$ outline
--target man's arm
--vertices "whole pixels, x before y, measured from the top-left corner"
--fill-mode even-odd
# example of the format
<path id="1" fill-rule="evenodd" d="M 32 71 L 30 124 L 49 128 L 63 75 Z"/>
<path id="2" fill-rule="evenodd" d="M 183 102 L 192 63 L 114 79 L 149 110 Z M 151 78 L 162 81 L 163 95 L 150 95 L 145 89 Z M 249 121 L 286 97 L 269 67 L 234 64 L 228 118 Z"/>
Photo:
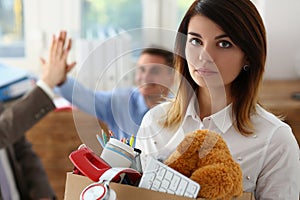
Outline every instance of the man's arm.
<path id="1" fill-rule="evenodd" d="M 51 98 L 39 87 L 35 87 L 33 90 L 21 99 L 16 102 L 12 105 L 3 110 L 0 114 L 0 148 L 5 147 L 19 139 L 23 134 L 48 113 L 56 107 L 53 103 Z"/>
<path id="2" fill-rule="evenodd" d="M 17 178 L 16 183 L 20 191 L 21 199 L 37 199 L 41 200 L 42 199 L 46 200 L 47 199 L 52 200 L 57 198 L 50 184 L 47 174 L 39 157 L 34 151 L 31 143 L 27 140 L 25 136 L 23 136 L 16 142 L 7 149 L 8 154 L 10 154 L 11 164 L 12 169 L 13 167 L 14 174 Z"/>
<path id="3" fill-rule="evenodd" d="M 67 73 L 74 67 L 76 63 L 67 64 L 67 57 L 71 48 L 71 40 L 68 41 L 65 49 L 66 37 L 66 31 L 61 31 L 58 37 L 53 36 L 48 58 L 47 61 L 42 58 L 43 72 L 39 86 L 36 87 L 29 93 L 20 100 L 7 108 L 0 104 L 0 148 L 6 147 L 14 142 L 18 139 L 30 128 L 49 112 L 55 108 L 51 98 L 51 94 L 49 94 L 55 86 L 60 84 L 65 81 Z"/>

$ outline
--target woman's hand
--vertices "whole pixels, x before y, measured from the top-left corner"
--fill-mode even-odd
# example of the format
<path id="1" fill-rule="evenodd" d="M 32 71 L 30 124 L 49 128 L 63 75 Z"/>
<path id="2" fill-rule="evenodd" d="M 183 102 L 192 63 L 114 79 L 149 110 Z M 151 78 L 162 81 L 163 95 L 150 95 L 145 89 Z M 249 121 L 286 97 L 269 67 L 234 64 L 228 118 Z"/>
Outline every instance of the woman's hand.
<path id="1" fill-rule="evenodd" d="M 69 54 L 72 44 L 72 40 L 70 39 L 68 40 L 66 45 L 66 35 L 67 35 L 66 31 L 60 31 L 58 38 L 54 35 L 53 35 L 47 62 L 45 59 L 41 58 L 42 65 L 43 69 L 42 77 L 41 78 L 50 88 L 54 88 L 56 86 L 61 84 L 66 80 L 67 74 L 76 64 L 76 62 L 74 62 L 70 64 L 67 63 L 67 58 Z"/>

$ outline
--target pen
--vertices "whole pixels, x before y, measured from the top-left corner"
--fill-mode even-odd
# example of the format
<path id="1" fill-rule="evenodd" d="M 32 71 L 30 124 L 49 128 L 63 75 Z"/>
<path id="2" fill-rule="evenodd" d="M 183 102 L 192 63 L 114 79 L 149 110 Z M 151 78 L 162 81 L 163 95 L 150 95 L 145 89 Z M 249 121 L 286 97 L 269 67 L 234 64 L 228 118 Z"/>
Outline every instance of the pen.
<path id="1" fill-rule="evenodd" d="M 106 134 L 102 129 L 102 136 L 104 144 L 105 146 L 108 141 L 108 139 Z"/>
<path id="2" fill-rule="evenodd" d="M 134 135 L 132 135 L 129 142 L 130 146 L 132 147 L 134 143 Z"/>
<path id="3" fill-rule="evenodd" d="M 102 139 L 99 134 L 96 134 L 97 139 L 101 146 L 104 148 L 105 146 Z"/>
<path id="4" fill-rule="evenodd" d="M 110 138 L 114 138 L 114 134 L 110 129 L 109 132 Z"/>

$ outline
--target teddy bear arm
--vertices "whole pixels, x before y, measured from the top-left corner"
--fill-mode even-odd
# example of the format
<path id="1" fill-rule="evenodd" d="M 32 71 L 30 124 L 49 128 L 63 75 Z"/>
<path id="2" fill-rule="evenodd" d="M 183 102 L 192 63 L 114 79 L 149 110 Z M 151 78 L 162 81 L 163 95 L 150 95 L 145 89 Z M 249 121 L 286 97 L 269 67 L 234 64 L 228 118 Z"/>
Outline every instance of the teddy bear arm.
<path id="1" fill-rule="evenodd" d="M 169 159 L 165 161 L 165 164 L 186 176 L 189 177 L 192 173 L 197 167 L 197 159 L 198 161 L 197 155 L 194 155 L 188 159 L 182 158 L 180 157 L 174 160 L 169 160 Z M 170 162 L 171 161 L 173 162 Z"/>
<path id="2" fill-rule="evenodd" d="M 235 184 L 234 185 L 233 191 L 232 195 L 237 197 L 242 195 L 243 193 L 243 180 L 242 171 L 240 166 L 237 162 L 236 164 L 233 160 L 232 174 L 233 172 L 233 178 L 232 178 Z"/>
<path id="3" fill-rule="evenodd" d="M 222 164 L 214 164 L 212 165 L 206 166 L 198 169 L 194 171 L 190 177 L 193 180 L 199 183 L 201 187 L 200 191 L 198 196 L 204 198 L 217 199 L 226 197 L 227 195 L 231 195 L 234 187 L 234 183 L 231 177 L 230 171 L 227 167 Z"/>

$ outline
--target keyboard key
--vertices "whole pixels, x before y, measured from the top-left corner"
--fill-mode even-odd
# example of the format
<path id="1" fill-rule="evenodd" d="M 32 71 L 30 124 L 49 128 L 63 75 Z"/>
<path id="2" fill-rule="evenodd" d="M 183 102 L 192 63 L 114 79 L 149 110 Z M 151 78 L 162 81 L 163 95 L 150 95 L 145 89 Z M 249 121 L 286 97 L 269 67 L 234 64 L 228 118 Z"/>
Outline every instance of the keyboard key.
<path id="1" fill-rule="evenodd" d="M 169 171 L 167 171 L 165 176 L 165 180 L 166 179 L 170 181 L 172 179 L 173 175 L 173 173 Z"/>
<path id="2" fill-rule="evenodd" d="M 188 184 L 188 182 L 182 179 L 181 180 L 178 187 L 176 194 L 182 196 L 183 196 L 184 193 Z"/>
<path id="3" fill-rule="evenodd" d="M 162 181 L 161 187 L 167 189 L 169 188 L 170 182 L 169 181 L 165 179 L 165 180 Z"/>
<path id="4" fill-rule="evenodd" d="M 159 189 L 161 184 L 162 183 L 158 180 L 154 180 L 153 184 L 152 185 L 153 188 L 155 189 Z"/>
<path id="5" fill-rule="evenodd" d="M 180 179 L 179 176 L 175 175 L 174 175 L 172 180 L 171 181 L 170 190 L 175 191 L 176 191 L 179 184 Z"/>
<path id="6" fill-rule="evenodd" d="M 160 167 L 157 174 L 157 179 L 162 180 L 164 177 L 166 170 L 165 168 L 161 167 Z"/>
<path id="7" fill-rule="evenodd" d="M 190 193 L 185 193 L 184 195 L 185 197 L 194 198 L 194 195 Z"/>
<path id="8" fill-rule="evenodd" d="M 193 194 L 196 192 L 198 186 L 192 183 L 189 183 L 188 187 L 187 188 L 187 192 Z"/>

